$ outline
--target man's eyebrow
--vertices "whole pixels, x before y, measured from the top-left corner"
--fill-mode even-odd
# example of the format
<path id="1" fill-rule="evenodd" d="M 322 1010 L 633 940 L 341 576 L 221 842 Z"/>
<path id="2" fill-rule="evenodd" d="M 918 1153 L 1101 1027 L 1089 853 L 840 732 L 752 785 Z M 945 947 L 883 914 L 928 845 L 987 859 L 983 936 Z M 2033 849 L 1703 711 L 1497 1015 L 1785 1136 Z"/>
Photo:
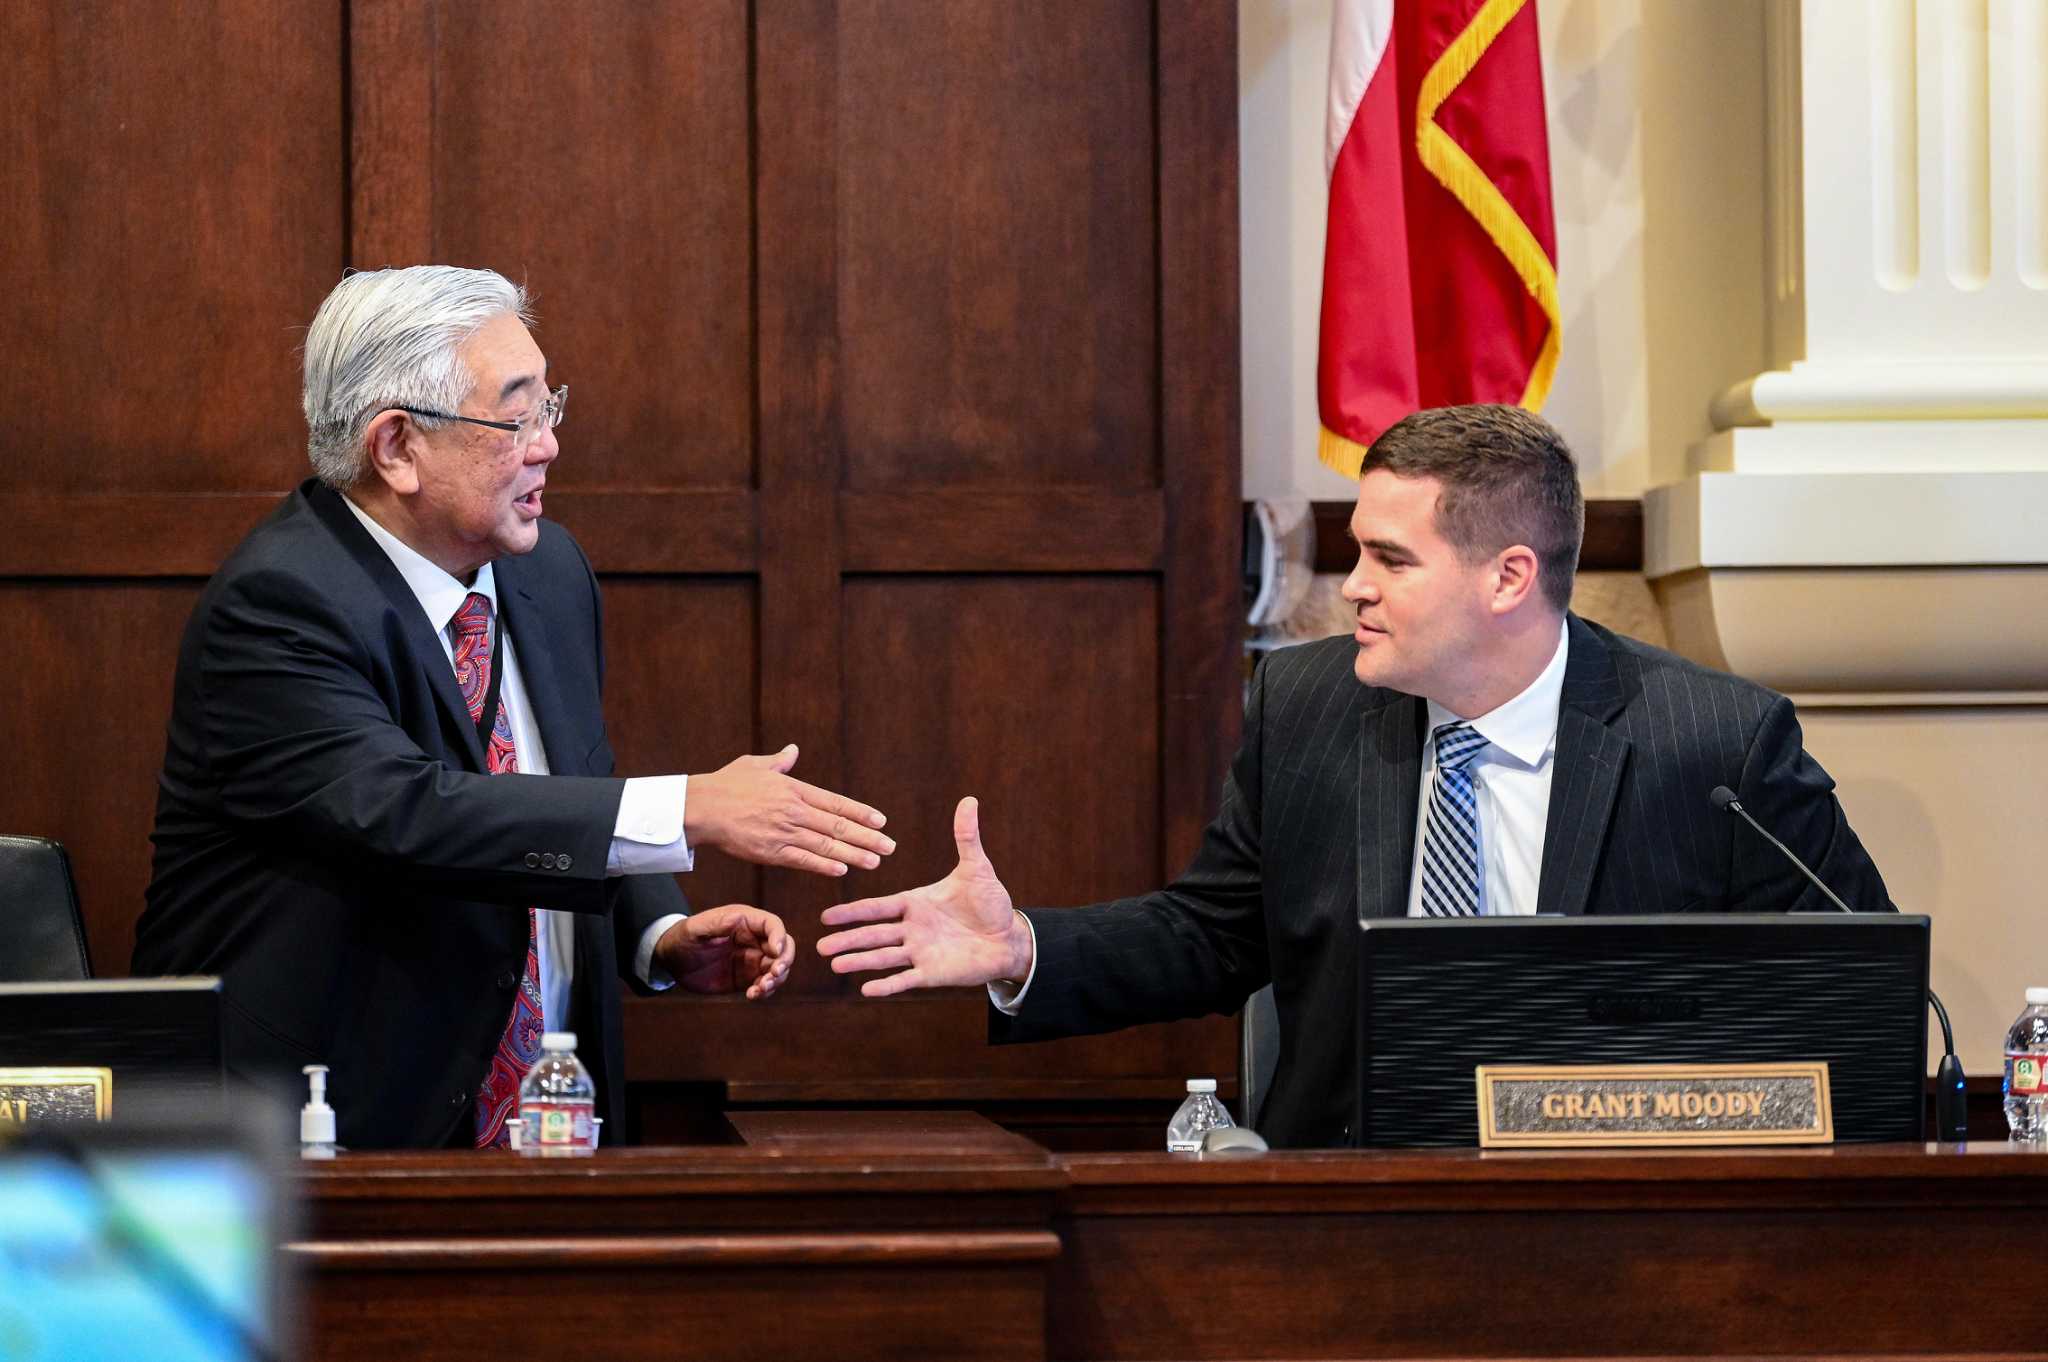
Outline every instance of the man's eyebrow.
<path id="1" fill-rule="evenodd" d="M 499 400 L 500 404 L 507 400 L 518 390 L 539 381 L 536 376 L 528 374 L 518 376 L 508 379 L 502 387 Z"/>
<path id="2" fill-rule="evenodd" d="M 1357 541 L 1362 549 L 1369 549 L 1387 557 L 1414 558 L 1413 553 L 1405 546 L 1396 541 L 1376 538 Z"/>

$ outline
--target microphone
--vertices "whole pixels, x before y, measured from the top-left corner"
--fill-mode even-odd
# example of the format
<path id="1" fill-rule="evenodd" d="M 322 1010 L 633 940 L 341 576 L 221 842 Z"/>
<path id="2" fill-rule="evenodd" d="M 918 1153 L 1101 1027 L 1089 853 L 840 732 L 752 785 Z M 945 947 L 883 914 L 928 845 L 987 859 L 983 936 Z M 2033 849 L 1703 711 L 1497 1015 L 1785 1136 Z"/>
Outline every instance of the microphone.
<path id="1" fill-rule="evenodd" d="M 1935 1076 L 1937 1140 L 1958 1144 L 1967 1140 L 1966 1075 L 1955 1052 L 1949 1016 L 1931 987 L 1926 994 L 1940 1022 L 1946 1051 Z M 1716 811 L 1735 813 L 1806 877 L 1836 909 L 1849 914 L 1854 912 L 1803 861 L 1750 815 L 1735 792 L 1724 784 L 1713 788 L 1709 798 Z"/>
<path id="2" fill-rule="evenodd" d="M 1814 885 L 1818 888 L 1828 901 L 1841 911 L 1847 913 L 1853 912 L 1803 861 L 1752 817 L 1743 806 L 1735 792 L 1725 785 L 1719 785 L 1711 792 L 1710 799 L 1716 810 L 1735 813 L 1777 850 Z"/>

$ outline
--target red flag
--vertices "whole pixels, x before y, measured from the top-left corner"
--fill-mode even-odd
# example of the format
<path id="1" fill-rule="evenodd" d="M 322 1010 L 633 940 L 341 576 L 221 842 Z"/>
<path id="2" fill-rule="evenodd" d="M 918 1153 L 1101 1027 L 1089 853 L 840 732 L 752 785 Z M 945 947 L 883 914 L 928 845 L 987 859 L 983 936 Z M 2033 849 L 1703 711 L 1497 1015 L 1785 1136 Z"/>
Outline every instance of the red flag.
<path id="1" fill-rule="evenodd" d="M 1366 446 L 1388 426 L 1418 408 L 1502 401 L 1538 410 L 1548 393 L 1560 349 L 1554 226 L 1535 0 L 1337 0 L 1333 30 L 1327 159 L 1329 198 L 1318 372 L 1322 460 L 1355 477 Z"/>

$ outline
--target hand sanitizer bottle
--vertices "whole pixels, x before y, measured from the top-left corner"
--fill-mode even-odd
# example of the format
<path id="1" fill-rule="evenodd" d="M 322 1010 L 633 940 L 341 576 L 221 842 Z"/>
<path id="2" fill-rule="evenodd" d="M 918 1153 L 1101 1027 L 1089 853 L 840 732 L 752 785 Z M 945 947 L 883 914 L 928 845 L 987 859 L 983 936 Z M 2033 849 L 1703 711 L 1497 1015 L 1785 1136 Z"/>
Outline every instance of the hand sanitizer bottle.
<path id="1" fill-rule="evenodd" d="M 305 1159 L 333 1159 L 336 1154 L 336 1113 L 326 1100 L 327 1065 L 306 1065 L 302 1071 L 309 1080 L 309 1099 L 302 1109 L 300 1116 L 301 1157 Z"/>

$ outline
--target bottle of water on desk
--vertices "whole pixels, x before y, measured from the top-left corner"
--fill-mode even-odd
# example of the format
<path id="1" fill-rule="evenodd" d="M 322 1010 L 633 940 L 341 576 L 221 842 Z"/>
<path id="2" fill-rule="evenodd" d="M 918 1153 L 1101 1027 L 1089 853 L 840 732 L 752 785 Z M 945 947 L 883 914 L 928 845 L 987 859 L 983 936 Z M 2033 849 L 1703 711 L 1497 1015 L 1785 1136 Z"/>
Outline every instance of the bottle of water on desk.
<path id="1" fill-rule="evenodd" d="M 596 1148 L 595 1091 L 590 1075 L 575 1055 L 576 1034 L 569 1032 L 548 1032 L 543 1035 L 542 1056 L 521 1082 L 519 1107 L 522 1126 L 521 1153 L 531 1156 L 572 1156 L 592 1154 Z"/>
<path id="2" fill-rule="evenodd" d="M 1213 1077 L 1187 1080 L 1187 1096 L 1169 1124 L 1166 1145 L 1169 1152 L 1195 1153 L 1201 1150 L 1204 1135 L 1211 1129 L 1229 1127 L 1234 1124 L 1227 1111 L 1215 1096 L 1217 1084 Z"/>
<path id="3" fill-rule="evenodd" d="M 2025 995 L 2027 1005 L 2008 1033 L 2005 1046 L 2004 1107 L 2013 1142 L 2048 1147 L 2048 988 L 2028 988 Z"/>

